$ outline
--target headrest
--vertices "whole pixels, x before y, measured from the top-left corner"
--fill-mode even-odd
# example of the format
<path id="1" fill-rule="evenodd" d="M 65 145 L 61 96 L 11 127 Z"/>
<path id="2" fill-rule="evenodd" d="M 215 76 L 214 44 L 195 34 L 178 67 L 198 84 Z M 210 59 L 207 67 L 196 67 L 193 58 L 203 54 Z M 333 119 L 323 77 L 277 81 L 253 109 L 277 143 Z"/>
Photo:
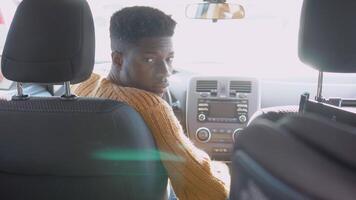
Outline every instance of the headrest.
<path id="1" fill-rule="evenodd" d="M 84 0 L 25 0 L 20 3 L 17 9 L 8 33 L 3 53 L 1 65 L 2 72 L 7 79 L 19 82 L 50 83 L 60 83 L 68 81 L 72 83 L 77 83 L 89 78 L 94 65 L 95 49 L 94 26 L 91 12 L 88 3 Z"/>
<path id="2" fill-rule="evenodd" d="M 301 15 L 299 35 L 299 57 L 301 61 L 320 71 L 327 72 L 340 72 L 349 73 L 356 72 L 356 0 L 344 0 L 340 1 L 332 0 L 304 0 Z"/>

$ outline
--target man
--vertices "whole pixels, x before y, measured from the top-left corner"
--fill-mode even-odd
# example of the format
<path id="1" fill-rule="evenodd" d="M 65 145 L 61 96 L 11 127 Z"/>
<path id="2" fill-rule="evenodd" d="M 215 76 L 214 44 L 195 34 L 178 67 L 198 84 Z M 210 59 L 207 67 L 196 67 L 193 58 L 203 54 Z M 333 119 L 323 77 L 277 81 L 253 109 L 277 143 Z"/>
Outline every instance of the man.
<path id="1" fill-rule="evenodd" d="M 150 129 L 160 151 L 174 155 L 180 159 L 161 159 L 167 171 L 174 190 L 180 200 L 190 199 L 219 200 L 228 198 L 229 178 L 228 170 L 226 166 L 221 167 L 219 174 L 206 153 L 195 147 L 185 135 L 170 106 L 161 98 L 169 85 L 168 78 L 172 73 L 172 62 L 174 55 L 171 38 L 173 34 L 176 23 L 171 17 L 156 9 L 147 7 L 128 7 L 117 12 L 111 17 L 110 28 L 112 65 L 111 70 L 106 79 L 94 73 L 89 80 L 73 88 L 75 93 L 80 96 L 89 96 L 102 97 L 122 101 L 127 103 L 138 111 Z"/>

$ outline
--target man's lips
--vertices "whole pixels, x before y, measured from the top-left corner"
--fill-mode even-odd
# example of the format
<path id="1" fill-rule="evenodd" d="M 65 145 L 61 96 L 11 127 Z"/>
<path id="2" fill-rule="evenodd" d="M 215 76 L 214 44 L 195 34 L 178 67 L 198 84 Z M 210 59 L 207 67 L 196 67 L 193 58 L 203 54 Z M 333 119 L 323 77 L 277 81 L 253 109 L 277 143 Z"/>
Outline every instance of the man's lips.
<path id="1" fill-rule="evenodd" d="M 167 78 L 160 78 L 154 83 L 153 87 L 155 88 L 153 89 L 159 92 L 164 92 L 165 89 L 169 86 L 169 82 Z"/>
<path id="2" fill-rule="evenodd" d="M 169 86 L 169 82 L 167 81 L 163 81 L 165 82 L 156 82 L 154 85 L 155 88 L 167 88 Z"/>

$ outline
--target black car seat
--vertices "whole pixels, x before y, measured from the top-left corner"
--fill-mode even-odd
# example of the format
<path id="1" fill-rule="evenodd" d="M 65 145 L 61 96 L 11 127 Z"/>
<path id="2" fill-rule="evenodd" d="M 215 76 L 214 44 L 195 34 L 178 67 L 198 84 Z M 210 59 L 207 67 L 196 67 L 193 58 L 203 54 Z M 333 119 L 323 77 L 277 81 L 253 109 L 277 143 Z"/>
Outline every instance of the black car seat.
<path id="1" fill-rule="evenodd" d="M 300 107 L 297 105 L 289 105 L 287 106 L 281 106 L 269 107 L 263 108 L 257 111 L 252 115 L 250 119 L 249 118 L 248 126 L 258 121 L 260 120 L 258 119 L 262 119 L 271 120 L 269 121 L 275 122 L 283 118 L 284 117 L 297 115 Z"/>
<path id="2" fill-rule="evenodd" d="M 261 119 L 245 129 L 237 142 L 233 156 L 232 170 L 231 175 L 232 179 L 230 193 L 231 200 L 244 199 L 252 199 L 256 200 L 265 199 L 280 199 L 284 200 L 293 199 L 331 199 L 335 200 L 342 199 L 355 199 L 356 195 L 356 160 L 354 153 L 356 150 L 356 131 L 353 127 L 324 118 L 317 115 L 306 114 L 304 115 L 292 116 L 284 118 L 276 123 L 267 120 Z"/>
<path id="3" fill-rule="evenodd" d="M 18 94 L 10 100 L 0 100 L 0 199 L 18 200 L 23 199 L 45 200 L 98 199 L 106 200 L 129 199 L 166 199 L 167 174 L 160 160 L 160 156 L 149 130 L 141 117 L 134 109 L 123 103 L 105 99 L 76 97 L 71 94 L 69 84 L 84 81 L 90 76 L 94 63 L 94 28 L 92 16 L 88 3 L 84 0 L 23 0 L 18 7 L 11 25 L 3 52 L 1 68 L 5 77 L 18 83 Z M 65 83 L 66 91 L 62 97 L 31 97 L 22 93 L 21 86 L 23 82 L 51 84 Z"/>
<path id="4" fill-rule="evenodd" d="M 276 113 L 280 108 L 273 108 L 255 118 L 239 136 L 236 142 L 232 160 L 232 179 L 230 195 L 231 199 L 356 199 L 356 159 L 354 155 L 356 144 L 355 113 L 342 106 L 342 102 L 337 106 L 326 103 L 322 93 L 322 78 L 324 72 L 356 73 L 356 45 L 354 37 L 356 33 L 356 2 L 351 0 L 336 1 L 332 0 L 304 0 L 301 15 L 299 38 L 299 56 L 301 60 L 319 71 L 319 82 L 316 100 L 311 100 L 307 94 L 302 95 L 299 107 L 294 107 L 292 112 Z"/>

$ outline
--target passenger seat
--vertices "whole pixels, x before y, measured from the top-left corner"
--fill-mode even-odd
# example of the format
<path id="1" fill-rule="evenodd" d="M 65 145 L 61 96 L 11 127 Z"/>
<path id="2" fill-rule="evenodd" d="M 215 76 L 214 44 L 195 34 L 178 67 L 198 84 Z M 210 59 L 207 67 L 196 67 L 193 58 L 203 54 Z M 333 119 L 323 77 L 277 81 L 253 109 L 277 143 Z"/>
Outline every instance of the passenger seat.
<path id="1" fill-rule="evenodd" d="M 69 85 L 84 81 L 91 75 L 94 63 L 95 44 L 93 19 L 88 3 L 84 0 L 25 0 L 20 3 L 14 16 L 6 42 L 1 63 L 2 72 L 6 78 L 18 82 L 18 93 L 10 100 L 0 100 L 0 199 L 17 200 L 23 199 L 44 200 L 74 200 L 83 199 L 87 200 L 150 199 L 166 199 L 167 174 L 160 160 L 159 154 L 149 130 L 141 117 L 134 109 L 123 103 L 105 99 L 76 97 L 71 94 Z M 20 84 L 24 82 L 51 84 L 64 84 L 66 89 L 62 97 L 32 97 L 24 94 Z"/>

